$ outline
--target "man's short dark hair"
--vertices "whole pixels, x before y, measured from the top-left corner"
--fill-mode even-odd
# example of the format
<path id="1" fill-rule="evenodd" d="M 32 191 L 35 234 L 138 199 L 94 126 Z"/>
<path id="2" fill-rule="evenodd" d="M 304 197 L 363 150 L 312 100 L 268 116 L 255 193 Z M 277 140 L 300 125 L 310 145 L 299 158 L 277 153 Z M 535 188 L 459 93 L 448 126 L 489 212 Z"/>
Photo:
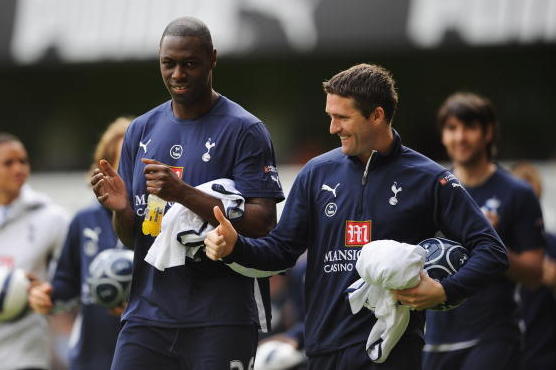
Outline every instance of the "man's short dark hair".
<path id="1" fill-rule="evenodd" d="M 387 122 L 391 124 L 398 104 L 398 96 L 395 87 L 395 82 L 390 72 L 381 66 L 366 64 L 360 64 L 352 67 L 337 74 L 327 81 L 323 82 L 324 91 L 328 94 L 332 94 L 354 99 L 357 109 L 361 112 L 364 117 L 368 118 L 375 108 L 379 106 L 383 108 Z"/>
<path id="2" fill-rule="evenodd" d="M 6 132 L 0 132 L 0 144 L 8 143 L 13 142 L 17 142 L 22 143 L 20 139 L 14 135 Z"/>
<path id="3" fill-rule="evenodd" d="M 497 125 L 497 120 L 493 104 L 486 98 L 477 94 L 468 92 L 456 92 L 448 97 L 441 106 L 438 111 L 437 118 L 438 127 L 442 132 L 447 121 L 450 117 L 454 117 L 461 121 L 466 126 L 470 126 L 479 125 L 482 129 L 485 134 L 490 126 L 492 131 L 493 138 L 486 148 L 490 159 L 495 155 L 495 144 Z"/>
<path id="4" fill-rule="evenodd" d="M 202 41 L 203 45 L 209 53 L 213 53 L 213 45 L 210 31 L 204 22 L 194 17 L 187 16 L 185 17 L 181 17 L 174 20 L 167 25 L 161 37 L 160 44 L 162 44 L 162 40 L 167 36 L 179 36 L 184 37 L 188 36 L 197 37 Z"/>

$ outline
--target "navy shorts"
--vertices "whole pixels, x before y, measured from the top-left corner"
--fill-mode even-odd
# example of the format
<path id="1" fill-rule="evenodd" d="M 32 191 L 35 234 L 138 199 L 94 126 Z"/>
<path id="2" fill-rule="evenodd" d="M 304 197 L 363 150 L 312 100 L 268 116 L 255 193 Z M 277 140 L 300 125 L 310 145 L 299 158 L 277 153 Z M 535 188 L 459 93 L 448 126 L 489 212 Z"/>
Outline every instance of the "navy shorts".
<path id="1" fill-rule="evenodd" d="M 307 369 L 310 370 L 343 370 L 347 369 L 352 370 L 421 370 L 421 355 L 423 344 L 423 339 L 417 335 L 403 336 L 390 354 L 385 362 L 381 364 L 373 363 L 366 352 L 365 346 L 364 342 L 353 346 L 347 347 L 341 350 L 326 354 L 317 356 L 310 356 Z"/>
<path id="2" fill-rule="evenodd" d="M 257 347 L 258 333 L 256 326 L 223 326 L 192 328 L 171 328 L 155 327 L 127 321 L 122 328 L 118 338 L 111 370 L 150 370 L 154 369 L 177 370 L 245 370 L 252 368 Z"/>
<path id="3" fill-rule="evenodd" d="M 460 350 L 445 352 L 423 352 L 423 369 L 432 370 L 518 370 L 521 356 L 519 342 L 512 342 L 505 340 L 494 340 L 480 343 L 472 347 Z"/>

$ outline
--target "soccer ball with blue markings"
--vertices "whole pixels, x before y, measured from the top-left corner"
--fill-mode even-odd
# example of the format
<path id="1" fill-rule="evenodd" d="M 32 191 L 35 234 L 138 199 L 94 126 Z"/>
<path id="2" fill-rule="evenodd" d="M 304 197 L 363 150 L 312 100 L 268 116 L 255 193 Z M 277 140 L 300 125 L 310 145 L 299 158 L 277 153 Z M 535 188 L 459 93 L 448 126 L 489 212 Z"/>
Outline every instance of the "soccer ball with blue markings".
<path id="1" fill-rule="evenodd" d="M 447 277 L 455 273 L 466 263 L 469 258 L 468 251 L 458 243 L 444 238 L 430 238 L 420 242 L 419 245 L 425 249 L 427 253 L 425 260 L 424 269 L 430 277 L 440 282 Z M 461 302 L 449 305 L 445 303 L 431 308 L 434 310 L 448 310 L 457 307 Z"/>
<path id="2" fill-rule="evenodd" d="M 133 258 L 133 252 L 125 249 L 114 249 L 106 249 L 97 255 L 92 262 L 89 268 L 89 275 L 87 281 L 90 294 L 94 303 L 109 308 L 114 308 L 120 306 L 128 300 L 132 276 Z"/>

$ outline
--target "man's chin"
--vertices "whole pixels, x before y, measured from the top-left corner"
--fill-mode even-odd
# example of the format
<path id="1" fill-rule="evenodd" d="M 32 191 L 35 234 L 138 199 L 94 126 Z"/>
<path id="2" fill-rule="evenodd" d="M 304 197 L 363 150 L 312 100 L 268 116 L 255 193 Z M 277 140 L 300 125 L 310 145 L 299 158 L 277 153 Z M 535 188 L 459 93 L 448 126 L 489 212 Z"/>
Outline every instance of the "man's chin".
<path id="1" fill-rule="evenodd" d="M 197 91 L 193 90 L 188 90 L 182 93 L 177 93 L 173 90 L 172 89 L 168 89 L 169 93 L 172 98 L 172 100 L 180 104 L 190 105 L 193 104 L 199 100 L 199 95 L 200 95 Z"/>
<path id="2" fill-rule="evenodd" d="M 180 104 L 189 105 L 190 105 L 193 103 L 195 103 L 196 99 L 189 94 L 173 94 L 171 95 L 174 101 Z"/>
<path id="3" fill-rule="evenodd" d="M 349 150 L 349 148 L 346 148 L 342 146 L 341 149 L 342 153 L 348 156 L 352 156 L 353 155 L 352 151 Z"/>
<path id="4" fill-rule="evenodd" d="M 473 166 L 478 162 L 477 158 L 473 156 L 471 156 L 469 157 L 461 158 L 452 160 L 452 162 L 458 166 L 464 167 L 468 167 Z"/>

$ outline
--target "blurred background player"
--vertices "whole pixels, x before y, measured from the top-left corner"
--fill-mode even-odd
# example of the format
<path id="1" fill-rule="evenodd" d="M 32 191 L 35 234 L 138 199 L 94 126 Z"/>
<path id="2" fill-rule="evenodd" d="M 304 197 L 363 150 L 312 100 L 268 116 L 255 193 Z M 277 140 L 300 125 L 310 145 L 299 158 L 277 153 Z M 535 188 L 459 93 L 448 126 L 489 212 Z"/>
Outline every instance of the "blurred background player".
<path id="1" fill-rule="evenodd" d="M 118 339 L 112 366 L 113 370 L 164 369 L 201 369 L 248 368 L 253 365 L 258 336 L 257 327 L 269 319 L 263 306 L 265 298 L 268 304 L 268 284 L 258 285 L 259 281 L 236 274 L 221 262 L 213 262 L 202 254 L 198 260 L 184 259 L 183 264 L 160 271 L 143 260 L 154 240 L 152 236 L 143 235 L 141 228 L 148 194 L 153 194 L 169 202 L 178 202 L 208 222 L 216 224 L 212 210 L 213 206 L 223 206 L 220 200 L 193 187 L 220 178 L 233 179 L 236 189 L 245 197 L 245 210 L 241 218 L 234 222 L 242 232 L 254 237 L 265 235 L 276 223 L 276 203 L 284 198 L 277 172 L 273 146 L 268 131 L 262 122 L 239 105 L 212 89 L 213 70 L 216 64 L 216 53 L 209 30 L 203 22 L 193 17 L 183 17 L 169 23 L 161 37 L 159 54 L 160 72 L 171 99 L 134 120 L 125 135 L 118 174 L 106 161 L 100 161 L 99 167 L 92 179 L 93 188 L 101 204 L 113 211 L 117 233 L 124 244 L 134 248 L 135 256 L 130 301 L 123 315 L 124 323 Z"/>
<path id="2" fill-rule="evenodd" d="M 304 344 L 304 296 L 305 276 L 307 264 L 306 252 L 299 257 L 294 267 L 285 274 L 285 276 L 278 275 L 271 278 L 271 289 L 274 281 L 279 281 L 283 277 L 285 278 L 284 297 L 279 315 L 273 315 L 273 334 L 265 338 L 259 342 L 255 363 L 254 370 L 301 370 L 305 368 L 306 364 L 306 360 Z M 278 325 L 275 325 L 275 317 L 280 319 Z"/>
<path id="3" fill-rule="evenodd" d="M 524 339 L 522 365 L 521 370 L 549 370 L 556 369 L 556 301 L 554 293 L 554 284 L 549 277 L 551 271 L 556 270 L 556 234 L 545 232 L 547 242 L 543 264 L 543 285 L 535 289 L 520 286 L 519 295 L 522 304 L 521 313 L 524 325 Z M 511 165 L 511 171 L 514 175 L 530 184 L 538 199 L 542 197 L 543 189 L 541 175 L 535 166 L 529 162 L 521 161 Z"/>
<path id="4" fill-rule="evenodd" d="M 529 186 L 518 180 L 495 163 L 493 157 L 497 123 L 493 107 L 489 100 L 473 93 L 455 93 L 447 98 L 438 111 L 438 122 L 441 133 L 442 142 L 453 165 L 453 172 L 479 206 L 509 249 L 508 253 L 510 267 L 506 275 L 491 279 L 489 284 L 468 299 L 460 306 L 450 311 L 427 311 L 424 356 L 424 369 L 431 370 L 472 370 L 505 370 L 518 369 L 520 356 L 520 332 L 518 328 L 517 307 L 514 297 L 516 282 L 529 286 L 537 286 L 541 281 L 543 250 L 545 245 L 540 204 Z"/>
<path id="5" fill-rule="evenodd" d="M 34 191 L 26 183 L 30 174 L 30 165 L 26 150 L 22 142 L 14 136 L 6 133 L 0 133 L 0 265 L 23 269 L 33 279 L 46 279 L 48 265 L 60 250 L 67 228 L 67 217 L 65 212 L 45 196 Z M 28 311 L 23 317 L 7 322 L 0 322 L 0 369 L 48 369 L 50 364 L 48 325 L 46 320 L 43 316 Z"/>
<path id="6" fill-rule="evenodd" d="M 87 285 L 90 264 L 99 253 L 107 249 L 123 247 L 112 227 L 112 212 L 96 203 L 78 212 L 70 223 L 68 234 L 66 239 L 51 283 L 44 282 L 32 288 L 29 295 L 30 306 L 38 313 L 45 314 L 71 308 L 75 304 L 80 304 L 79 313 L 74 323 L 70 339 L 69 360 L 70 370 L 109 370 L 117 337 L 120 327 L 120 316 L 122 308 L 111 310 L 94 304 Z M 124 134 L 131 121 L 129 118 L 120 117 L 110 124 L 102 136 L 94 152 L 93 169 L 101 159 L 105 159 L 117 169 Z"/>

